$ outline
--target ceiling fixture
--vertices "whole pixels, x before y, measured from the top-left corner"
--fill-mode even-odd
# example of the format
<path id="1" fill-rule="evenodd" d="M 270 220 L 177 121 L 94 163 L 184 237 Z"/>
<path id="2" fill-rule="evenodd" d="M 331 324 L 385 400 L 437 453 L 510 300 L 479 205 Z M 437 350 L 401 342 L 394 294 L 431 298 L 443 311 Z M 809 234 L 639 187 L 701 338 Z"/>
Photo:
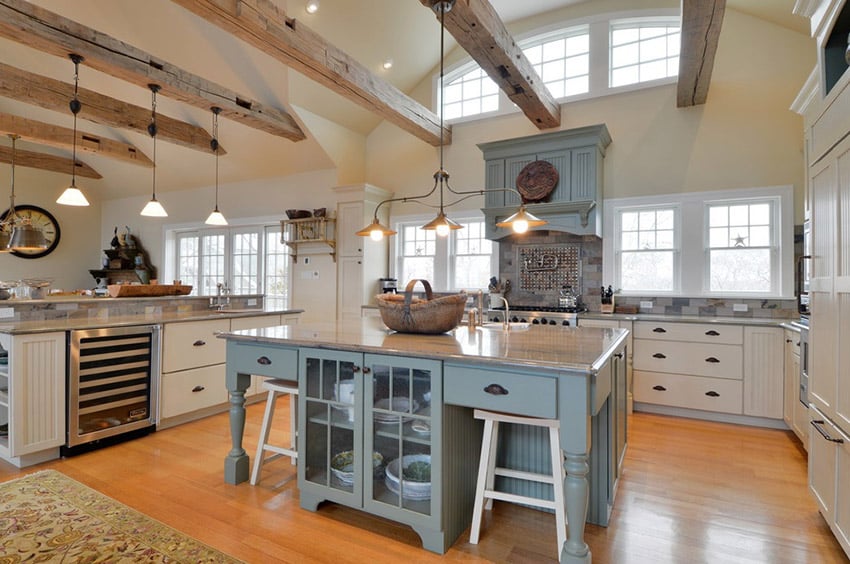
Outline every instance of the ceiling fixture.
<path id="1" fill-rule="evenodd" d="M 381 224 L 378 218 L 378 211 L 385 204 L 393 202 L 414 202 L 431 207 L 438 208 L 438 216 L 420 228 L 427 230 L 435 230 L 438 236 L 445 237 L 452 231 L 464 227 L 446 216 L 445 209 L 477 195 L 484 195 L 486 190 L 458 191 L 452 189 L 449 183 L 449 174 L 444 170 L 443 115 L 444 57 L 445 15 L 455 5 L 455 0 L 432 0 L 432 9 L 439 14 L 441 30 L 440 39 L 440 74 L 439 78 L 440 110 L 439 118 L 440 136 L 439 154 L 440 168 L 434 175 L 434 184 L 430 191 L 422 195 L 388 199 L 378 203 L 375 208 L 372 223 L 355 233 L 360 236 L 368 236 L 378 242 L 385 236 L 395 235 L 397 232 Z M 531 227 L 538 227 L 548 223 L 536 217 L 527 211 L 523 202 L 516 213 L 496 225 L 500 227 L 512 228 L 515 233 L 524 233 Z M 429 197 L 439 188 L 439 206 L 430 205 L 420 201 Z M 490 192 L 510 192 L 518 195 L 522 202 L 522 196 L 517 190 L 509 188 L 489 189 Z M 451 194 L 461 197 L 446 204 L 444 188 Z"/>
<path id="2" fill-rule="evenodd" d="M 319 10 L 320 4 L 319 0 L 309 0 L 305 6 L 305 11 L 309 14 L 315 14 Z"/>
<path id="3" fill-rule="evenodd" d="M 84 60 L 82 56 L 75 54 L 70 54 L 69 57 L 73 62 L 75 67 L 74 82 L 74 97 L 69 104 L 70 109 L 74 116 L 73 123 L 73 141 L 72 164 L 72 180 L 70 185 L 64 191 L 56 201 L 59 204 L 73 206 L 88 206 L 89 203 L 82 191 L 77 188 L 75 182 L 77 164 L 76 157 L 77 131 L 77 115 L 81 109 L 81 104 L 78 98 L 78 86 L 79 64 Z"/>
<path id="4" fill-rule="evenodd" d="M 393 60 L 392 58 L 388 58 L 382 63 L 382 67 L 384 70 L 388 70 L 392 68 L 393 66 Z"/>
<path id="5" fill-rule="evenodd" d="M 160 86 L 155 84 L 149 84 L 148 86 L 152 93 L 152 107 L 151 120 L 147 128 L 149 134 L 153 140 L 153 154 L 152 159 L 153 163 L 152 186 L 152 198 L 145 206 L 141 212 L 141 216 L 156 217 L 167 217 L 167 213 L 162 205 L 156 198 L 156 136 L 157 132 L 156 117 L 156 93 L 160 90 Z"/>
<path id="6" fill-rule="evenodd" d="M 0 224 L 0 252 L 15 251 L 30 251 L 46 249 L 49 245 L 40 229 L 33 226 L 29 218 L 18 216 L 15 207 L 15 168 L 16 142 L 19 136 L 13 134 L 9 135 L 12 142 L 10 207 L 4 219 Z"/>
<path id="7" fill-rule="evenodd" d="M 219 210 L 218 205 L 219 179 L 219 169 L 218 165 L 219 153 L 218 130 L 218 118 L 221 108 L 212 106 L 211 110 L 213 114 L 213 125 L 212 138 L 210 142 L 210 146 L 215 155 L 215 206 L 213 211 L 204 222 L 210 225 L 228 225 L 227 220 Z"/>

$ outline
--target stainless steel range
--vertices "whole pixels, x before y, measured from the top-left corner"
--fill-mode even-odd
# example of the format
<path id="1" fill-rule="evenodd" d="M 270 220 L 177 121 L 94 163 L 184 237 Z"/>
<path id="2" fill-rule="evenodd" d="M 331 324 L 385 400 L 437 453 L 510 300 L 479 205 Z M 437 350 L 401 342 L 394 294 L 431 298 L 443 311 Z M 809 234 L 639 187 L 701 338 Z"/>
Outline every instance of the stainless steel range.
<path id="1" fill-rule="evenodd" d="M 508 311 L 508 321 L 515 322 L 526 322 L 534 324 L 570 326 L 577 326 L 577 314 L 586 310 L 574 307 L 565 308 L 555 307 L 540 307 L 536 306 L 510 305 Z M 488 312 L 488 320 L 494 322 L 501 322 L 505 320 L 505 308 L 491 308 Z"/>

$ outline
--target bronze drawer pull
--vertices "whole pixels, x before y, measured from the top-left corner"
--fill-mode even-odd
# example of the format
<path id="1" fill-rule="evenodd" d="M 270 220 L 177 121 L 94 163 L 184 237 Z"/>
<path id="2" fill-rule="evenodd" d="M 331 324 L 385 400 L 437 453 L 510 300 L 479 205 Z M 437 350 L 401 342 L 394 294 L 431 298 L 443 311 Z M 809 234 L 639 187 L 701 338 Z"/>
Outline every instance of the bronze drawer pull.
<path id="1" fill-rule="evenodd" d="M 272 362 L 269 358 L 265 356 L 262 356 L 257 359 L 257 363 L 261 365 L 270 365 L 273 363 Z"/>
<path id="2" fill-rule="evenodd" d="M 711 363 L 717 363 L 721 362 L 716 358 L 714 357 L 709 357 L 705 359 L 706 362 Z"/>
<path id="3" fill-rule="evenodd" d="M 656 353 L 652 355 L 654 357 L 652 358 L 663 359 L 668 358 L 662 353 Z"/>
<path id="4" fill-rule="evenodd" d="M 666 331 L 665 329 L 660 327 L 657 327 L 653 329 L 653 332 L 658 333 L 666 333 Z"/>
<path id="5" fill-rule="evenodd" d="M 369 374 L 371 373 L 371 369 L 368 367 L 363 367 L 362 371 L 364 375 L 365 374 Z"/>
<path id="6" fill-rule="evenodd" d="M 826 430 L 821 427 L 825 422 L 824 420 L 811 420 L 811 424 L 818 432 L 822 437 L 828 441 L 840 444 L 843 444 L 844 440 L 841 438 L 832 438 Z"/>
<path id="7" fill-rule="evenodd" d="M 624 355 L 623 354 L 622 352 L 618 352 L 620 353 L 616 353 L 613 355 L 615 358 L 622 359 Z"/>
<path id="8" fill-rule="evenodd" d="M 720 396 L 720 394 L 715 391 L 709 391 L 704 394 L 707 396 L 715 398 Z"/>
<path id="9" fill-rule="evenodd" d="M 206 345 L 206 342 L 202 340 L 198 339 L 200 340 L 196 340 L 193 344 L 194 347 L 198 347 Z"/>
<path id="10" fill-rule="evenodd" d="M 710 336 L 719 336 L 719 332 L 718 332 L 714 330 L 710 330 L 705 332 L 705 335 Z"/>
<path id="11" fill-rule="evenodd" d="M 651 389 L 658 391 L 667 391 L 667 390 L 664 386 L 660 385 L 656 385 Z"/>
<path id="12" fill-rule="evenodd" d="M 196 385 L 191 391 L 194 393 L 200 392 L 205 390 L 205 387 L 200 385 Z"/>
<path id="13" fill-rule="evenodd" d="M 489 385 L 483 389 L 487 393 L 493 395 L 508 395 L 509 391 L 500 385 L 495 383 Z"/>

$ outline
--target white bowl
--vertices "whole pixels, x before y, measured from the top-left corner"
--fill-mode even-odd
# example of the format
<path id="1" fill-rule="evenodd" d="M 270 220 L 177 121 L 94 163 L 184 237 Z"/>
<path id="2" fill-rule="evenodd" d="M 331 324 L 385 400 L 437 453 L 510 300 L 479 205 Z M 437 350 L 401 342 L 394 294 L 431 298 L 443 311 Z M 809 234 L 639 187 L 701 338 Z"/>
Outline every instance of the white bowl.
<path id="1" fill-rule="evenodd" d="M 399 459 L 395 459 L 387 465 L 385 473 L 386 474 L 385 483 L 389 490 L 398 495 L 403 488 L 402 498 L 406 499 L 415 500 L 428 500 L 431 496 L 431 482 L 422 482 L 405 479 L 399 485 L 399 474 L 403 472 L 399 472 Z M 427 454 L 418 454 L 416 455 L 407 455 L 402 457 L 402 468 L 406 468 L 411 464 L 415 462 L 426 462 L 430 465 L 431 457 Z"/>
<path id="2" fill-rule="evenodd" d="M 374 408 L 391 411 L 399 413 L 414 413 L 418 411 L 419 405 L 417 401 L 413 400 L 412 405 L 407 397 L 396 396 L 392 398 L 384 398 L 374 403 Z M 399 415 L 392 413 L 373 412 L 374 420 L 379 423 L 394 423 L 399 421 Z M 407 421 L 412 418 L 402 418 Z"/>
<path id="3" fill-rule="evenodd" d="M 348 486 L 352 486 L 354 482 L 354 452 L 349 450 L 335 454 L 331 461 L 331 472 L 341 485 Z M 380 468 L 383 462 L 383 456 L 378 452 L 373 452 L 373 469 L 377 472 Z"/>

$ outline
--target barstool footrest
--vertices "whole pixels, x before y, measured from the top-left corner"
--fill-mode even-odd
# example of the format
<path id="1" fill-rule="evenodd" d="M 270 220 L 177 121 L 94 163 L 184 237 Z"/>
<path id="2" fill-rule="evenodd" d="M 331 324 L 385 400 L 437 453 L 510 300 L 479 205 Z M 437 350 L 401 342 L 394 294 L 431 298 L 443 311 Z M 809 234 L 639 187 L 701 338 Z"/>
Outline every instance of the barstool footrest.
<path id="1" fill-rule="evenodd" d="M 539 498 L 514 494 L 492 490 L 485 490 L 484 497 L 497 500 L 520 504 L 532 505 L 538 507 L 550 509 L 555 509 L 556 507 L 555 502 L 551 500 L 546 500 Z"/>
<path id="2" fill-rule="evenodd" d="M 498 467 L 494 469 L 494 474 L 498 476 L 550 484 L 554 484 L 554 479 L 551 475 L 535 473 Z"/>

